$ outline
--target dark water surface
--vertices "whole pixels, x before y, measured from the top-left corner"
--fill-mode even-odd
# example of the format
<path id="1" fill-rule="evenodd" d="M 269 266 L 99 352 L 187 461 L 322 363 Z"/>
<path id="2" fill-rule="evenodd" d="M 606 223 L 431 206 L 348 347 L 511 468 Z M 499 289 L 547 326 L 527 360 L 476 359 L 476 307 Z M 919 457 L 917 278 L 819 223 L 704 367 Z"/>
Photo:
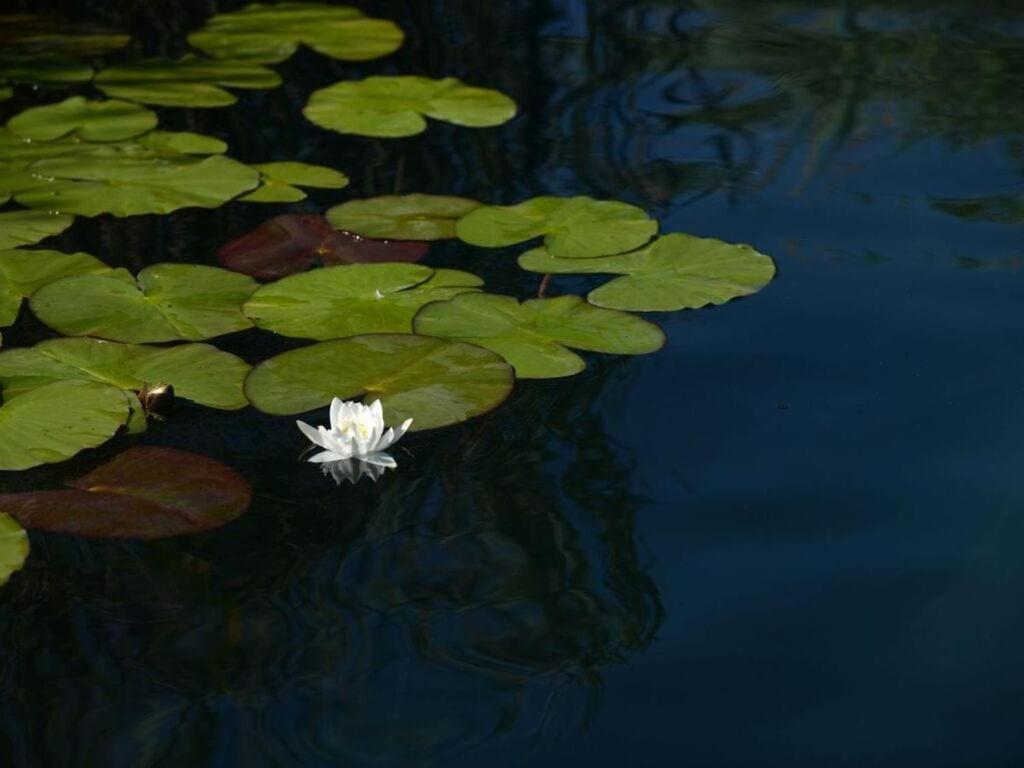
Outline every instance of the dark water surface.
<path id="1" fill-rule="evenodd" d="M 39 488 L 79 474 L 134 442 L 182 447 L 219 457 L 248 476 L 257 495 L 252 512 L 232 525 L 197 537 L 141 545 L 33 533 L 30 562 L 0 594 L 0 755 L 10 766 L 567 766 L 1006 767 L 1024 765 L 1024 318 L 1024 5 L 1017 2 L 649 0 L 585 1 L 410 0 L 359 5 L 401 23 L 410 40 L 396 56 L 360 66 L 302 51 L 279 68 L 287 83 L 272 92 L 243 92 L 235 108 L 160 111 L 163 127 L 219 135 L 241 161 L 300 159 L 346 170 L 354 184 L 289 207 L 234 203 L 215 211 L 78 222 L 55 242 L 131 268 L 162 261 L 212 263 L 215 248 L 274 214 L 400 190 L 459 194 L 499 203 L 547 193 L 619 198 L 646 207 L 669 230 L 750 243 L 776 258 L 780 274 L 761 294 L 720 308 L 658 316 L 670 338 L 663 352 L 640 359 L 590 357 L 588 372 L 570 380 L 521 383 L 510 402 L 482 420 L 404 440 L 399 469 L 378 483 L 338 488 L 295 459 L 303 442 L 288 420 L 183 406 L 171 421 L 57 467 L 0 476 L 4 489 Z M 421 137 L 389 141 L 337 136 L 305 122 L 299 111 L 314 88 L 370 73 L 453 75 L 512 94 L 522 115 L 500 129 L 470 130 L 436 123 Z M 132 31 L 128 57 L 182 52 L 187 31 L 235 3 L 122 0 L 5 1 L 4 9 L 54 10 Z M 495 291 L 535 294 L 538 277 L 517 270 L 514 249 L 491 253 L 446 243 L 426 262 L 477 270 Z M 217 343 L 255 362 L 298 343 L 247 332 Z M 4 342 L 25 345 L 49 333 L 25 316 Z M 2 119 L 55 94 L 24 92 L 0 107 Z M 558 277 L 553 293 L 584 290 L 594 280 Z"/>

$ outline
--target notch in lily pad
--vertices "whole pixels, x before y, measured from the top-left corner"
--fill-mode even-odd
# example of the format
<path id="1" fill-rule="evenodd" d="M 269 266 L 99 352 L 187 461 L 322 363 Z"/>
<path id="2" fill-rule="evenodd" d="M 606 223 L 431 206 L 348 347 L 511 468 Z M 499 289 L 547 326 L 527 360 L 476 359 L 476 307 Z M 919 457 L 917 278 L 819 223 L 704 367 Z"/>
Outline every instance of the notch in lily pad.
<path id="1" fill-rule="evenodd" d="M 414 321 L 415 333 L 476 344 L 498 353 L 514 367 L 518 378 L 551 378 L 575 375 L 586 368 L 584 360 L 571 349 L 617 354 L 636 355 L 654 352 L 664 345 L 665 337 L 659 326 L 628 313 L 594 307 L 575 295 L 528 300 L 521 303 L 513 297 L 481 293 L 466 293 L 448 301 L 429 304 L 419 311 Z"/>
<path id="2" fill-rule="evenodd" d="M 194 534 L 218 528 L 242 516 L 250 506 L 252 493 L 248 482 L 232 468 L 211 458 L 172 448 L 146 446 L 130 448 L 85 476 L 68 482 L 69 489 L 6 494 L 0 494 L 0 507 L 27 528 L 85 537 L 127 539 L 158 539 Z"/>
<path id="3" fill-rule="evenodd" d="M 114 99 L 108 100 L 89 100 L 80 96 L 73 96 L 61 102 L 27 109 L 10 119 L 7 124 L 8 129 L 17 136 L 35 141 L 51 141 L 70 135 L 87 142 L 107 142 L 134 138 L 157 127 L 157 116 L 153 111 L 134 103 Z"/>
<path id="4" fill-rule="evenodd" d="M 416 264 L 362 264 L 358 265 L 330 267 L 291 276 L 260 288 L 245 305 L 244 312 L 258 327 L 288 336 L 323 340 L 370 333 L 411 333 L 413 316 L 426 304 L 447 299 L 464 292 L 477 290 L 483 281 L 474 274 L 457 270 L 443 269 L 436 270 Z"/>
<path id="5" fill-rule="evenodd" d="M 299 187 L 327 189 L 342 189 L 350 183 L 346 175 L 332 168 L 291 161 L 282 161 L 259 164 L 254 164 L 250 166 L 261 173 L 261 185 L 240 199 L 250 202 L 281 203 L 296 202 L 306 199 L 306 194 Z"/>
<path id="6" fill-rule="evenodd" d="M 572 197 L 537 197 L 512 206 L 481 206 L 459 220 L 456 226 L 457 237 L 470 244 L 486 247 L 505 247 L 541 237 L 550 253 L 560 258 L 591 258 L 630 251 L 647 243 L 657 232 L 659 225 L 638 207 L 618 201 L 597 200 L 582 196 Z"/>
<path id="7" fill-rule="evenodd" d="M 348 232 L 335 230 L 324 217 L 310 214 L 284 214 L 268 220 L 252 231 L 222 246 L 217 252 L 218 262 L 224 267 L 264 281 L 272 281 L 317 267 L 359 263 L 416 262 L 425 256 L 429 248 L 427 243 L 396 240 L 374 240 Z"/>
<path id="8" fill-rule="evenodd" d="M 123 269 L 107 275 L 85 275 L 69 277 L 53 282 L 36 292 L 30 301 L 31 309 L 42 322 L 62 334 L 72 336 L 90 336 L 131 343 L 150 343 L 183 340 L 199 341 L 250 328 L 251 324 L 241 311 L 242 306 L 257 287 L 257 283 L 248 276 L 210 266 L 183 264 L 158 264 L 143 269 L 135 279 Z"/>
<path id="9" fill-rule="evenodd" d="M 774 261 L 748 245 L 727 243 L 716 239 L 700 238 L 680 233 L 673 233 L 660 238 L 649 246 L 633 252 L 593 259 L 559 258 L 543 248 L 533 249 L 519 257 L 519 264 L 523 269 L 544 274 L 610 274 L 622 275 L 590 292 L 587 300 L 601 307 L 631 311 L 672 311 L 721 304 L 736 298 L 756 293 L 771 281 L 775 274 Z"/>
<path id="10" fill-rule="evenodd" d="M 496 90 L 470 86 L 455 78 L 433 79 L 415 76 L 372 76 L 360 81 L 342 81 L 313 93 L 303 112 L 310 121 L 324 128 L 344 134 L 389 138 L 412 136 L 423 132 L 427 126 L 426 117 L 462 126 L 479 128 L 498 126 L 512 119 L 516 113 L 516 104 L 512 99 Z"/>
<path id="11" fill-rule="evenodd" d="M 49 250 L 8 249 L 0 251 L 0 328 L 12 325 L 17 318 L 23 299 L 31 297 L 39 288 L 64 277 L 85 274 L 103 274 L 111 271 L 109 267 L 94 256 L 86 253 L 67 253 Z"/>
<path id="12" fill-rule="evenodd" d="M 338 229 L 356 233 L 365 237 L 417 241 L 432 241 L 456 237 L 456 222 L 482 204 L 474 200 L 458 197 L 414 193 L 409 195 L 381 196 L 372 198 L 351 200 L 330 208 L 326 214 L 328 221 Z"/>
<path id="13" fill-rule="evenodd" d="M 512 368 L 498 355 L 479 346 L 429 337 L 399 334 L 372 334 L 324 342 L 283 353 L 256 366 L 246 380 L 245 391 L 253 406 L 267 413 L 281 415 L 299 414 L 327 406 L 334 398 L 359 399 L 367 405 L 380 398 L 387 423 L 395 427 L 412 417 L 412 431 L 431 429 L 462 422 L 487 412 L 501 404 L 512 391 L 514 380 Z"/>
<path id="14" fill-rule="evenodd" d="M 290 57 L 300 45 L 305 45 L 326 56 L 343 61 L 364 61 L 388 55 L 400 47 L 404 38 L 402 30 L 391 21 L 368 17 L 356 8 L 308 2 L 282 2 L 271 5 L 255 3 L 234 11 L 216 14 L 201 29 L 189 34 L 188 41 L 193 47 L 215 58 L 274 63 L 280 62 Z"/>

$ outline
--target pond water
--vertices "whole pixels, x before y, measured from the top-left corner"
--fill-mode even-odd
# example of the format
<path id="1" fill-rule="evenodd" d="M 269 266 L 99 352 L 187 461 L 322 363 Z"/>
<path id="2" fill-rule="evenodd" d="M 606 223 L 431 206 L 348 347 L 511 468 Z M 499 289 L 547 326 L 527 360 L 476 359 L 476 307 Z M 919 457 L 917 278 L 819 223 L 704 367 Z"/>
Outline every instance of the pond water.
<path id="1" fill-rule="evenodd" d="M 92 539 L 32 531 L 30 559 L 0 592 L 0 763 L 15 766 L 673 766 L 1021 766 L 1024 757 L 1019 708 L 1024 685 L 1024 517 L 1024 356 L 1021 225 L 1024 221 L 1024 9 L 1012 2 L 654 0 L 461 2 L 359 2 L 364 12 L 395 21 L 408 36 L 398 53 L 371 62 L 339 62 L 304 48 L 279 65 L 282 87 L 238 92 L 238 104 L 215 109 L 156 108 L 162 128 L 219 136 L 239 161 L 297 160 L 339 168 L 352 179 L 346 190 L 313 190 L 298 204 L 231 203 L 159 216 L 80 218 L 46 247 L 88 252 L 133 271 L 158 262 L 213 264 L 218 247 L 280 212 L 319 212 L 346 199 L 422 191 L 508 204 L 539 195 L 587 195 L 640 205 L 670 231 L 750 244 L 775 260 L 779 274 L 762 292 L 720 307 L 652 315 L 669 337 L 662 351 L 638 357 L 587 354 L 587 371 L 571 378 L 519 382 L 509 401 L 478 420 L 407 436 L 395 454 L 400 466 L 377 482 L 335 485 L 297 457 L 304 444 L 291 419 L 177 403 L 173 417 L 62 463 L 0 475 L 3 492 L 55 487 L 135 445 L 171 446 L 214 457 L 242 473 L 254 490 L 250 512 L 216 531 L 150 542 Z M 370 74 L 450 75 L 512 96 L 520 115 L 500 127 L 471 129 L 436 121 L 420 136 L 381 140 L 332 133 L 301 115 L 312 90 Z M 186 33 L 243 2 L 13 1 L 4 11 L 54 11 L 130 33 L 134 41 L 113 60 L 184 53 Z M 423 263 L 476 271 L 493 291 L 535 297 L 541 277 L 516 267 L 520 246 L 488 251 L 445 240 Z M 307 343 L 250 330 L 216 341 L 252 364 Z M 4 348 L 30 345 L 54 334 L 26 311 L 4 334 Z M 63 93 L 22 88 L 0 106 L 3 120 Z M 547 294 L 585 293 L 602 278 L 557 276 Z"/>

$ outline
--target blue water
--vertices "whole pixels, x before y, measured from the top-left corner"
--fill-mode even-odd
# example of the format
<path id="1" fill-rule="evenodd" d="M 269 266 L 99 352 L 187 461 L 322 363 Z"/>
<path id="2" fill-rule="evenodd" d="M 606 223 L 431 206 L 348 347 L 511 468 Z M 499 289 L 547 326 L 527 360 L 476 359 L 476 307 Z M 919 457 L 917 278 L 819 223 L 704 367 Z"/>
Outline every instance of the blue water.
<path id="1" fill-rule="evenodd" d="M 395 58 L 354 68 L 303 52 L 281 68 L 288 84 L 223 111 L 161 110 L 165 125 L 220 134 L 241 160 L 298 159 L 338 166 L 355 180 L 345 197 L 422 190 L 506 203 L 537 194 L 587 194 L 639 203 L 672 230 L 752 244 L 777 260 L 778 278 L 758 295 L 713 309 L 656 316 L 670 339 L 661 353 L 631 360 L 591 356 L 587 374 L 565 381 L 525 383 L 499 412 L 459 428 L 411 437 L 399 471 L 377 485 L 337 489 L 294 461 L 298 438 L 273 418 L 186 408 L 139 440 L 209 453 L 242 470 L 258 494 L 252 512 L 231 526 L 192 539 L 139 545 L 32 534 L 33 559 L 0 596 L 0 751 L 12 766 L 593 766 L 994 768 L 1024 765 L 1024 662 L 1024 437 L 1023 213 L 994 221 L 951 213 L 942 201 L 1024 196 L 1024 7 L 1008 2 L 571 1 L 483 3 L 436 0 L 360 4 L 403 25 L 411 40 Z M 392 143 L 341 137 L 314 128 L 297 114 L 309 91 L 340 78 L 376 72 L 447 74 L 506 91 L 522 105 L 519 119 L 486 132 L 434 125 L 424 136 Z M 281 210 L 321 210 L 339 195 L 321 192 L 299 207 L 232 204 L 218 211 L 80 223 L 59 241 L 131 266 L 168 260 L 210 263 L 215 247 Z M 183 34 L 225 3 L 141 4 L 84 2 L 66 13 L 130 28 L 141 42 L 131 56 L 179 50 Z M 515 249 L 483 254 L 449 243 L 427 262 L 479 270 L 494 290 L 530 295 L 538 280 L 515 269 Z M 245 333 L 224 345 L 256 362 L 281 347 Z M 95 456 L 7 483 L 30 488 L 97 463 Z M 25 344 L 46 334 L 29 321 L 6 340 Z M 593 279 L 557 278 L 553 293 L 584 290 Z"/>

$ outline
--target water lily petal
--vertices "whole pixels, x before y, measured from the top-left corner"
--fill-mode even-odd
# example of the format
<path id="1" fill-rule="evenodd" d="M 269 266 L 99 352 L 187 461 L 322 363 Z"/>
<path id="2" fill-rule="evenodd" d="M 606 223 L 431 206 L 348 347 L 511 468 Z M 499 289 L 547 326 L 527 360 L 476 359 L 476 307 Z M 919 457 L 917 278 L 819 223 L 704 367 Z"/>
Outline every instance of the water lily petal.
<path id="1" fill-rule="evenodd" d="M 321 463 L 337 461 L 341 461 L 346 459 L 349 457 L 342 456 L 332 451 L 327 450 L 318 453 L 310 457 L 307 461 L 313 463 Z"/>
<path id="2" fill-rule="evenodd" d="M 297 420 L 296 423 L 301 432 L 314 444 L 320 447 L 326 448 L 322 440 L 320 432 L 315 428 L 303 421 Z"/>
<path id="3" fill-rule="evenodd" d="M 330 410 L 330 423 L 332 430 L 337 427 L 339 417 L 344 401 L 337 397 L 334 397 L 331 403 Z"/>
<path id="4" fill-rule="evenodd" d="M 368 464 L 382 467 L 392 469 L 397 467 L 397 463 L 390 454 L 381 452 L 374 452 L 361 457 L 360 460 Z"/>
<path id="5" fill-rule="evenodd" d="M 397 431 L 390 427 L 379 442 L 376 448 L 378 450 L 385 450 L 399 440 L 406 432 L 410 426 L 413 420 L 411 418 L 404 421 Z"/>

